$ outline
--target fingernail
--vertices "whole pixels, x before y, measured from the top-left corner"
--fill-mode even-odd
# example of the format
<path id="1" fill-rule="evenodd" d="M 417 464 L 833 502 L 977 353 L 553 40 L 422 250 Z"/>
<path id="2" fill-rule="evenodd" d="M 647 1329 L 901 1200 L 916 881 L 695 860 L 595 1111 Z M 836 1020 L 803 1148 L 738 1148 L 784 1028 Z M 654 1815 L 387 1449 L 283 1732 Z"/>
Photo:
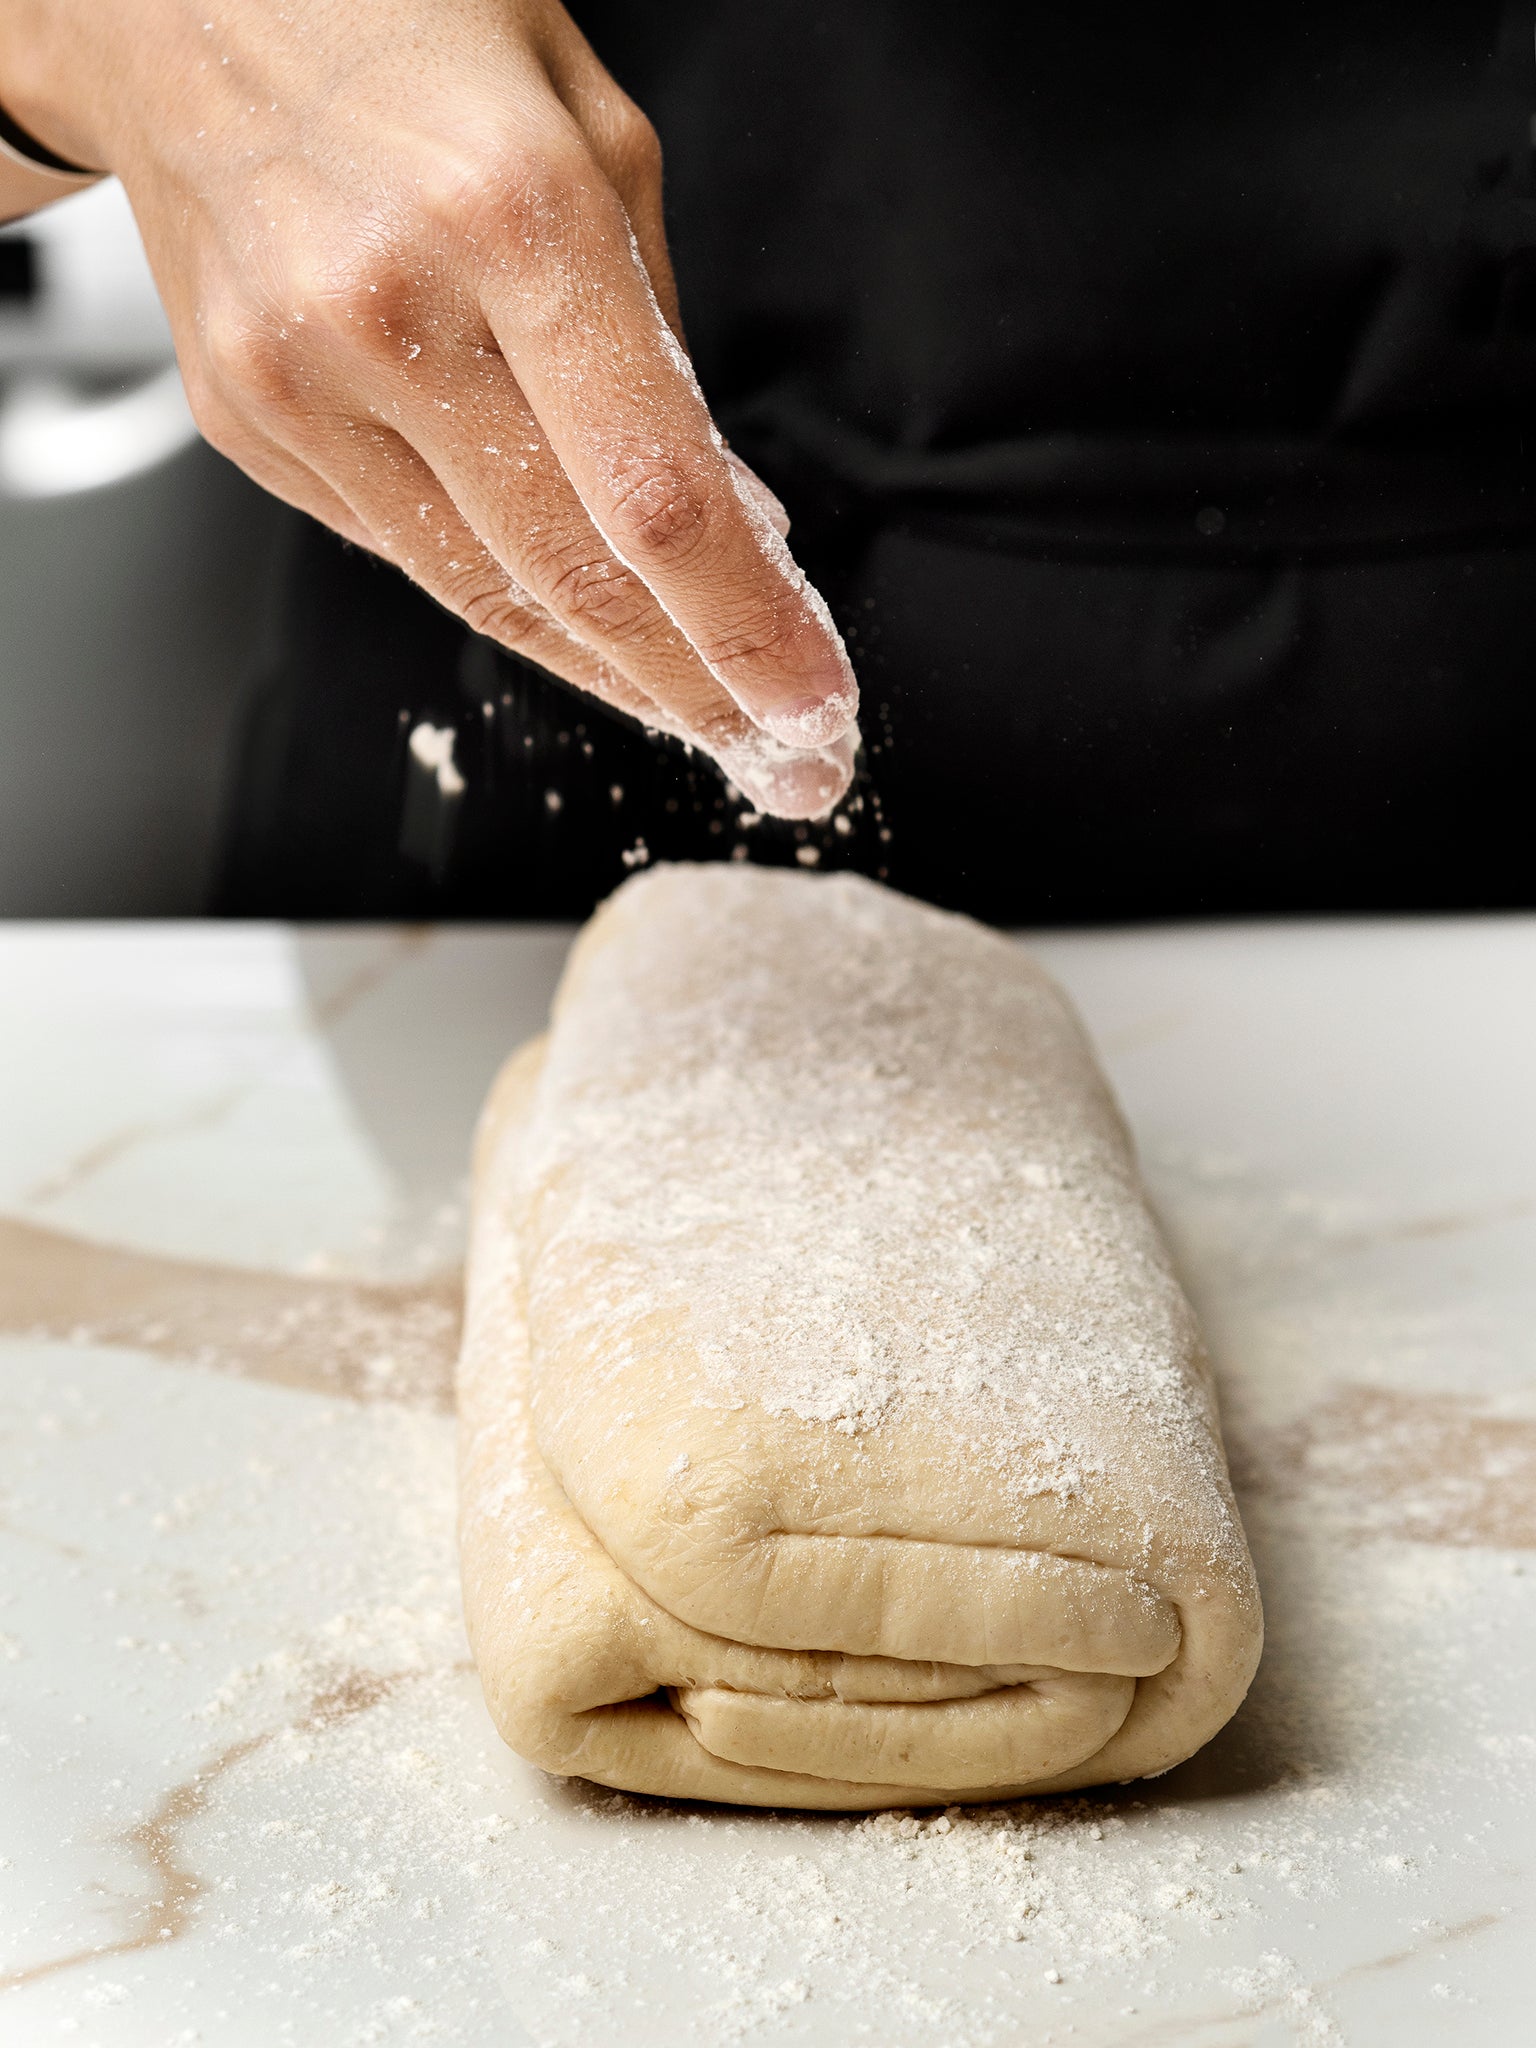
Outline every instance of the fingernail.
<path id="1" fill-rule="evenodd" d="M 758 810 L 784 819 L 815 820 L 828 816 L 848 790 L 853 776 L 856 736 L 844 734 L 837 742 L 819 750 L 779 750 L 773 742 L 759 738 L 721 754 L 722 767 Z"/>
<path id="2" fill-rule="evenodd" d="M 821 697 L 808 697 L 787 705 L 779 705 L 764 713 L 762 720 L 765 729 L 784 745 L 797 750 L 819 749 L 830 744 L 847 732 L 856 715 L 858 704 L 857 689 L 844 686 Z"/>

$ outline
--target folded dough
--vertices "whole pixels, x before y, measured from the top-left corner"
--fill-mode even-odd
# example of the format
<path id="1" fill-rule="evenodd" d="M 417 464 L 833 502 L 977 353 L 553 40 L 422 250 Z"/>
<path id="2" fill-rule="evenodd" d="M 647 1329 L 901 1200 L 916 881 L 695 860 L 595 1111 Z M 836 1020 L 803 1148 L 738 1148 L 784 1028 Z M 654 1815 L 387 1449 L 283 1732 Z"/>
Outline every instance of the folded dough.
<path id="1" fill-rule="evenodd" d="M 661 868 L 626 882 L 576 942 L 545 1038 L 516 1054 L 494 1088 L 479 1133 L 461 1394 L 461 1551 L 468 1625 L 492 1717 L 511 1747 L 546 1769 L 637 1791 L 751 1804 L 848 1809 L 992 1798 L 1158 1774 L 1189 1755 L 1235 1711 L 1256 1666 L 1262 1626 L 1251 1566 L 1231 1495 L 1200 1338 L 1140 1192 L 1128 1137 L 1078 1023 L 1055 986 L 1013 941 L 855 878 L 722 866 Z"/>

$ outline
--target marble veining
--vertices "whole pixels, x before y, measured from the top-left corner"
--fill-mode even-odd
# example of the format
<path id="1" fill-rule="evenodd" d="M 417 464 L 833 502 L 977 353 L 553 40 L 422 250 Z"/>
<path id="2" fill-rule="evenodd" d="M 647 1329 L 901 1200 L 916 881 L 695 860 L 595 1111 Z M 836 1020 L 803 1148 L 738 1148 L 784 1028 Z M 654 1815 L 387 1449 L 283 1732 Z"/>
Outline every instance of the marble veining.
<path id="1" fill-rule="evenodd" d="M 451 2041 L 458 2044 L 726 2041 L 972 2048 L 1008 2043 L 1507 2043 L 1525 2024 L 1536 1580 L 1536 1083 L 1525 1047 L 1536 988 L 1536 921 L 1495 919 L 1051 936 L 1039 948 L 1099 1034 L 1211 1345 L 1271 1625 L 1265 1665 L 1245 1710 L 1209 1750 L 1156 1784 L 987 1813 L 836 1820 L 697 1812 L 542 1780 L 496 1743 L 465 1657 L 454 1570 L 451 1387 L 469 1129 L 498 1059 L 541 1021 L 565 938 L 556 932 L 17 927 L 0 933 L 0 969 L 16 999 L 0 1016 L 0 2039 L 23 2048 L 72 2033 L 106 2048 Z"/>

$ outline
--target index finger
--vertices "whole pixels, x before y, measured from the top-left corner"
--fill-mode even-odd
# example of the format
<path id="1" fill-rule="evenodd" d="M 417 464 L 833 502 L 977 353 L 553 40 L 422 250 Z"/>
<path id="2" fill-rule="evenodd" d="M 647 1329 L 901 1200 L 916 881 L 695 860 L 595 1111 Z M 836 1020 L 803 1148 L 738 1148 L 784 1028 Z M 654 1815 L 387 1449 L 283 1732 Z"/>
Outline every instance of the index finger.
<path id="1" fill-rule="evenodd" d="M 525 160 L 523 180 L 498 205 L 482 265 L 481 304 L 496 341 L 591 520 L 618 558 L 641 578 L 719 682 L 756 724 L 787 746 L 821 747 L 848 731 L 857 713 L 858 686 L 825 602 L 802 574 L 756 495 L 739 484 L 685 354 L 661 314 L 617 196 L 583 144 L 559 138 L 540 156 Z"/>

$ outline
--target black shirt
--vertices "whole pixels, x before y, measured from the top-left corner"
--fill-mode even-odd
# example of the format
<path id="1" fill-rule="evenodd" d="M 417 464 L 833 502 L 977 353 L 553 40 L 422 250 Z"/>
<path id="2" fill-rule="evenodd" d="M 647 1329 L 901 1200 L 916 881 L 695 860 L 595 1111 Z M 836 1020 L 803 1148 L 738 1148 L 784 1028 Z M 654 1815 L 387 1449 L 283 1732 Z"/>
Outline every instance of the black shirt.
<path id="1" fill-rule="evenodd" d="M 798 0 L 611 0 L 574 9 L 600 55 L 658 125 L 668 165 L 668 220 L 691 350 L 725 432 L 789 504 L 797 552 L 833 601 L 865 686 L 868 779 L 849 831 L 809 835 L 823 864 L 853 861 L 936 899 L 1017 921 L 1195 911 L 1529 902 L 1536 879 L 1524 798 L 1536 728 L 1536 60 L 1529 7 L 1352 0 L 1150 8 L 883 0 L 839 9 Z M 287 842 L 315 841 L 295 792 L 324 756 L 311 700 L 309 758 L 294 703 L 311 699 L 302 626 L 255 722 L 269 762 L 265 798 L 246 776 L 234 900 L 292 909 L 293 888 L 331 890 L 317 908 L 576 909 L 623 874 L 623 849 L 793 858 L 795 834 L 737 827 L 707 772 L 655 765 L 643 744 L 422 612 L 415 670 L 348 682 L 367 630 L 334 623 L 324 676 L 339 762 L 325 783 L 334 855 L 309 854 L 302 885 L 260 816 L 288 810 Z M 428 859 L 399 838 L 410 778 L 397 731 L 419 715 L 454 718 L 472 787 Z M 353 580 L 352 615 L 427 605 L 315 542 L 304 574 Z M 356 811 L 349 852 L 334 831 L 339 792 Z M 362 764 L 356 734 L 372 719 L 379 744 Z"/>

